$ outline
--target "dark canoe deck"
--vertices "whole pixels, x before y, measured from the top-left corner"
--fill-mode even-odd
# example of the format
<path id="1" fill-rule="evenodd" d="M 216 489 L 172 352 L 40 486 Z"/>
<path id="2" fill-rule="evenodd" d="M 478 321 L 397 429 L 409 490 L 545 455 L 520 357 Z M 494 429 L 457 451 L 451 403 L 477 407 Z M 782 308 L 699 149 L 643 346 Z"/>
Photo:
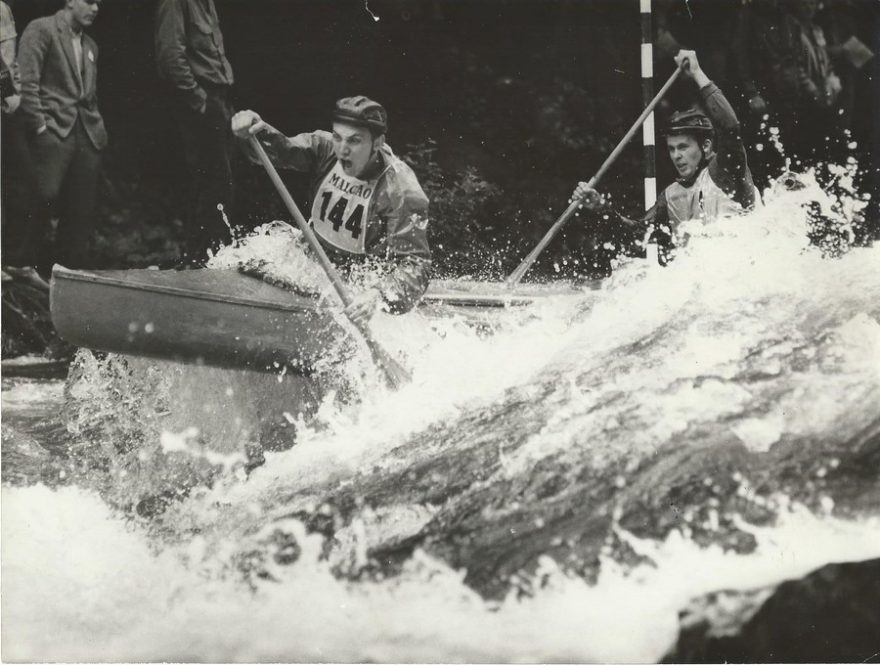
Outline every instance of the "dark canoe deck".
<path id="1" fill-rule="evenodd" d="M 55 266 L 51 284 L 51 316 L 59 335 L 72 344 L 96 350 L 226 367 L 247 367 L 269 371 L 285 367 L 306 374 L 329 345 L 327 341 L 345 333 L 330 308 L 320 303 L 316 294 L 297 293 L 273 286 L 257 278 L 231 270 L 158 271 L 154 270 L 81 271 Z M 510 290 L 501 282 L 434 282 L 421 303 L 434 309 L 480 311 L 512 306 L 525 306 L 547 295 L 583 293 L 583 287 L 527 285 Z"/>

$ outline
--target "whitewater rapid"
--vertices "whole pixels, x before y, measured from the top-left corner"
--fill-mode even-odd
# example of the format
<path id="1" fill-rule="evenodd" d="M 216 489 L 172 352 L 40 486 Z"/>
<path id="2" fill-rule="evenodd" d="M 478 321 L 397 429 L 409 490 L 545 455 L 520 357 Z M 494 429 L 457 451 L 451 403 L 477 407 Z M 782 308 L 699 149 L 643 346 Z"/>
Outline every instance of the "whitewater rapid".
<path id="1" fill-rule="evenodd" d="M 344 364 L 355 400 L 323 395 L 314 416 L 284 412 L 297 441 L 292 449 L 266 453 L 266 463 L 246 477 L 241 468 L 243 446 L 257 436 L 253 399 L 293 384 L 290 377 L 84 356 L 66 391 L 65 421 L 72 442 L 104 462 L 72 471 L 73 482 L 2 487 L 3 657 L 9 660 L 457 661 L 657 661 L 675 644 L 681 610 L 694 598 L 710 591 L 763 589 L 830 563 L 880 557 L 880 508 L 876 486 L 848 496 L 832 478 L 858 450 L 861 433 L 877 425 L 880 400 L 880 247 L 857 247 L 829 259 L 807 241 L 810 201 L 845 232 L 860 206 L 841 174 L 837 190 L 826 195 L 808 175 L 804 190 L 768 192 L 766 207 L 742 218 L 690 226 L 688 244 L 666 269 L 638 259 L 626 261 L 600 289 L 549 297 L 533 307 L 501 311 L 481 329 L 457 316 L 378 317 L 374 333 L 412 368 L 413 382 L 391 394 L 359 354 Z M 213 487 L 198 486 L 154 520 L 133 516 L 131 504 L 190 475 L 192 460 L 214 468 Z M 283 274 L 297 260 L 269 229 L 238 247 L 232 261 L 256 255 Z M 30 399 L 58 386 L 9 385 L 4 391 L 4 407 Z M 677 474 L 690 493 L 671 514 L 661 488 Z M 322 517 L 333 524 L 330 536 L 315 527 Z M 327 287 L 316 275 L 310 288 Z"/>

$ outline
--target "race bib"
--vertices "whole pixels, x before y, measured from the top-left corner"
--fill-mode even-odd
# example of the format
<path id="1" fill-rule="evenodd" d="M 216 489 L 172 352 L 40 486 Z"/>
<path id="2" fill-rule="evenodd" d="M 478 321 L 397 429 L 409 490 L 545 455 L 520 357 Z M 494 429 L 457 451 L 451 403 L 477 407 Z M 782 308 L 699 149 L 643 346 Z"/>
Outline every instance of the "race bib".
<path id="1" fill-rule="evenodd" d="M 367 181 L 345 175 L 338 161 L 322 182 L 316 193 L 312 206 L 310 223 L 319 236 L 337 249 L 356 254 L 365 254 L 365 235 L 370 202 L 374 193 L 377 180 Z"/>

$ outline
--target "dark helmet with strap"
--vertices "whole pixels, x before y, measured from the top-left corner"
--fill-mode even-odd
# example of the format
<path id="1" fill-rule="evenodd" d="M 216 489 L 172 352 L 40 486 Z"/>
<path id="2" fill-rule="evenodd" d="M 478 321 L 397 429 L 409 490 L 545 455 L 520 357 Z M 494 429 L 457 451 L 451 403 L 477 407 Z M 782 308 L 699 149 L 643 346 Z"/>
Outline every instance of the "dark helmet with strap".
<path id="1" fill-rule="evenodd" d="M 714 133 L 714 129 L 710 119 L 702 110 L 696 107 L 693 107 L 686 110 L 674 112 L 667 122 L 665 134 L 668 136 L 678 134 L 695 134 L 701 137 L 708 138 L 712 138 Z"/>
<path id="2" fill-rule="evenodd" d="M 342 98 L 336 102 L 333 114 L 333 120 L 371 129 L 378 134 L 386 134 L 388 126 L 387 113 L 382 105 L 364 96 Z"/>

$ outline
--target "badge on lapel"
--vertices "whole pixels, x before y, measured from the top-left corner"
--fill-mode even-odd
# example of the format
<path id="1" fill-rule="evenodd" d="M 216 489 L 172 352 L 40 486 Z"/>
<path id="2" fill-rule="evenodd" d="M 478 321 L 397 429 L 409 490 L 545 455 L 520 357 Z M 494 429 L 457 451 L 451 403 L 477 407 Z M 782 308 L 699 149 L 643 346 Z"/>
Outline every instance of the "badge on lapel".
<path id="1" fill-rule="evenodd" d="M 88 58 L 93 64 L 95 60 L 93 52 L 90 49 L 88 52 Z"/>

